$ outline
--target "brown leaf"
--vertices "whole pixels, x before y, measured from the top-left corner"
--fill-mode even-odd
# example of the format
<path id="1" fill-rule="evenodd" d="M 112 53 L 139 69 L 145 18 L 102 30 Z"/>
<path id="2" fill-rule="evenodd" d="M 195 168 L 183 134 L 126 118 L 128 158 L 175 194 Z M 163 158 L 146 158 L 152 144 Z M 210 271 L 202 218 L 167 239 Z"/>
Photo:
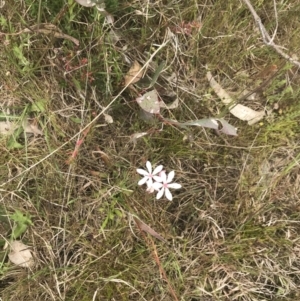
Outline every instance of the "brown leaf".
<path id="1" fill-rule="evenodd" d="M 167 243 L 167 241 L 160 235 L 154 230 L 149 226 L 143 222 L 139 219 L 133 216 L 133 218 L 135 222 L 141 231 L 145 231 L 146 232 L 159 240 Z"/>
<path id="2" fill-rule="evenodd" d="M 136 61 L 135 60 L 133 64 L 125 76 L 124 80 L 124 84 L 125 86 L 136 83 L 137 82 L 142 78 L 143 74 L 142 70 L 141 72 L 142 66 Z"/>
<path id="3" fill-rule="evenodd" d="M 263 68 L 256 76 L 256 78 L 265 79 L 271 76 L 276 72 L 278 71 L 278 69 L 277 65 L 271 64 L 273 65 L 269 65 Z"/>

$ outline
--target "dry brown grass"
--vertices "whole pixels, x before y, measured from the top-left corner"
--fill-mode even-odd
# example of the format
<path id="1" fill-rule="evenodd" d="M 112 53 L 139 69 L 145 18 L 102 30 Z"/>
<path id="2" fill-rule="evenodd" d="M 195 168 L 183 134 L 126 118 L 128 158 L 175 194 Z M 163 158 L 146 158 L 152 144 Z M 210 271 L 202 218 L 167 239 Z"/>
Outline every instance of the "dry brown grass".
<path id="1" fill-rule="evenodd" d="M 9 137 L 1 136 L 0 145 L 1 212 L 13 213 L 17 209 L 30 215 L 33 222 L 21 239 L 34 249 L 35 266 L 29 270 L 14 266 L 4 256 L 1 264 L 0 288 L 2 300 L 176 300 L 195 301 L 236 300 L 299 300 L 300 269 L 299 132 L 299 75 L 297 69 L 284 61 L 274 50 L 264 45 L 251 15 L 241 1 L 150 1 L 106 2 L 115 19 L 114 31 L 121 39 L 114 44 L 109 38 L 109 27 L 94 9 L 48 3 L 38 11 L 39 1 L 25 0 L 19 3 L 6 1 L 1 19 L 1 32 L 14 33 L 36 24 L 38 19 L 43 23 L 54 23 L 66 34 L 79 39 L 81 45 L 77 48 L 72 42 L 33 32 L 14 35 L 1 35 L 0 57 L 2 66 L 1 111 L 19 116 L 26 113 L 44 132 L 44 137 L 17 137 L 21 147 L 17 149 L 9 148 Z M 239 129 L 238 137 L 219 135 L 209 129 L 193 128 L 187 130 L 165 125 L 162 132 L 160 121 L 146 122 L 139 117 L 139 109 L 134 100 L 136 93 L 129 89 L 123 90 L 122 81 L 130 66 L 127 61 L 138 60 L 144 67 L 152 54 L 170 37 L 169 30 L 174 32 L 167 45 L 159 50 L 146 69 L 146 76 L 153 78 L 158 65 L 164 60 L 165 66 L 154 86 L 161 94 L 174 91 L 181 103 L 177 109 L 163 112 L 165 117 L 185 121 L 220 115 Z M 251 127 L 231 116 L 211 89 L 206 79 L 206 63 L 226 90 L 238 97 L 244 90 L 255 89 L 264 79 L 257 76 L 266 66 L 275 65 L 283 67 L 254 101 L 244 100 L 243 104 L 258 110 L 278 105 L 279 109 L 261 123 Z M 176 172 L 176 181 L 184 187 L 174 193 L 174 201 L 157 200 L 137 185 L 136 169 L 144 166 L 147 159 Z M 275 42 L 287 48 L 290 55 L 299 55 L 299 19 L 295 13 L 300 7 L 296 0 L 277 5 L 279 27 Z M 272 2 L 252 1 L 267 29 L 273 32 L 275 21 Z M 133 213 L 168 240 L 168 244 L 142 234 L 132 219 Z M 75 159 L 67 164 L 78 139 L 89 124 L 89 130 Z M 179 31 L 191 21 L 198 21 L 202 28 L 194 28 L 189 35 Z M 132 134 L 149 130 L 153 133 L 133 143 L 129 140 Z M 104 107 L 115 121 L 106 125 L 102 112 Z M 95 80 L 91 82 L 84 76 L 88 71 Z M 136 83 L 136 90 L 143 90 L 142 83 Z M 36 111 L 35 104 L 42 104 L 44 108 Z M 9 239 L 9 233 L 2 233 L 2 239 Z"/>

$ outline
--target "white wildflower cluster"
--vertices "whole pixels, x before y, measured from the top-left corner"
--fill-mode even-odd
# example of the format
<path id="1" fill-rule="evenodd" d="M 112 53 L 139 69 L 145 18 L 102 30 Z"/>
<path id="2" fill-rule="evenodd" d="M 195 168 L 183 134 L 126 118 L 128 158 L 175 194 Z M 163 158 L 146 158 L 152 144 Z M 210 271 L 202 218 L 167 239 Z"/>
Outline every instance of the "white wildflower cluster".
<path id="1" fill-rule="evenodd" d="M 179 189 L 183 186 L 177 183 L 171 183 L 175 175 L 175 171 L 171 171 L 167 176 L 165 169 L 164 171 L 162 165 L 157 166 L 153 171 L 152 164 L 147 160 L 146 166 L 146 170 L 141 169 L 137 169 L 137 173 L 138 173 L 144 177 L 138 182 L 138 186 L 139 185 L 147 184 L 147 192 L 152 193 L 155 191 L 157 191 L 156 199 L 160 199 L 164 195 L 168 200 L 172 201 L 173 198 L 170 189 Z"/>

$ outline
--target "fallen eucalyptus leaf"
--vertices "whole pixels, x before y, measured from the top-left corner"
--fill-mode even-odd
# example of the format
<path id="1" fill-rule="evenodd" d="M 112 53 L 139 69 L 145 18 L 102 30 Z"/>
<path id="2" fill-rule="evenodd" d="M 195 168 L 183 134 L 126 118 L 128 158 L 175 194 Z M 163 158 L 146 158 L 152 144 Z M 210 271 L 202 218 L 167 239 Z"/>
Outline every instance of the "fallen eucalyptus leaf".
<path id="1" fill-rule="evenodd" d="M 223 119 L 216 119 L 222 124 L 222 128 L 218 131 L 225 133 L 224 134 L 235 136 L 237 136 L 237 129 L 231 125 L 226 121 Z"/>
<path id="2" fill-rule="evenodd" d="M 136 99 L 136 100 L 139 105 L 143 110 L 152 114 L 158 114 L 160 111 L 160 103 L 158 99 L 158 95 L 156 91 L 157 90 L 150 90 L 152 91 L 148 92 L 141 96 L 137 98 Z"/>
<path id="3" fill-rule="evenodd" d="M 186 129 L 188 129 L 186 125 L 184 124 L 186 123 L 177 122 L 179 121 L 167 118 L 164 118 L 164 121 L 168 123 L 169 124 L 170 124 Z"/>
<path id="4" fill-rule="evenodd" d="M 208 119 L 203 119 L 192 121 L 182 123 L 178 123 L 177 125 L 185 127 L 188 126 L 199 126 L 213 129 L 228 135 L 237 136 L 237 129 L 231 125 L 226 121 L 224 119 L 214 118 L 206 118 Z M 222 126 L 221 130 L 219 127 L 219 121 Z"/>
<path id="5" fill-rule="evenodd" d="M 217 95 L 225 105 L 229 105 L 229 110 L 231 114 L 232 114 L 239 119 L 244 121 L 248 121 L 248 124 L 251 125 L 261 120 L 265 115 L 265 111 L 256 111 L 250 108 L 240 104 L 235 104 L 233 100 L 230 96 L 213 77 L 211 72 L 209 70 L 207 73 L 207 78 L 209 82 L 211 87 Z"/>
<path id="6" fill-rule="evenodd" d="M 211 128 L 217 130 L 218 130 L 219 125 L 216 119 L 208 118 L 207 119 L 203 119 L 181 123 L 181 125 L 186 126 L 201 126 L 207 128 Z"/>

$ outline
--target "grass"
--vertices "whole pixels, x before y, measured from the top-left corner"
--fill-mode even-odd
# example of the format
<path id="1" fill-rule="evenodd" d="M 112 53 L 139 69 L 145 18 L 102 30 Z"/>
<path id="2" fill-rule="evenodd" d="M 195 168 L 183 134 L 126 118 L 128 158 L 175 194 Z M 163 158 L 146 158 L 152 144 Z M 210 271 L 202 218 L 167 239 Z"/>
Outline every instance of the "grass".
<path id="1" fill-rule="evenodd" d="M 1 245 L 10 240 L 17 226 L 21 227 L 22 223 L 11 216 L 20 211 L 30 220 L 17 237 L 33 249 L 35 265 L 28 270 L 12 264 L 3 249 L 0 254 L 0 291 L 3 300 L 173 300 L 196 301 L 235 300 L 299 300 L 300 205 L 299 200 L 299 77 L 297 68 L 287 62 L 272 49 L 264 45 L 250 13 L 241 1 L 126 1 L 106 1 L 107 11 L 114 16 L 112 28 L 95 8 L 85 8 L 69 0 L 59 4 L 30 0 L 8 2 L 2 7 L 0 45 L 1 72 L 1 116 L 15 116 L 19 126 L 12 134 L 0 136 L 0 189 L 1 201 L 0 213 Z M 175 92 L 179 100 L 179 108 L 163 111 L 163 117 L 183 121 L 222 116 L 238 130 L 238 137 L 218 135 L 213 130 L 196 127 L 186 129 L 164 124 L 158 119 L 147 121 L 142 119 L 135 99 L 138 94 L 132 89 L 123 89 L 124 77 L 135 59 L 145 68 L 145 81 L 157 78 L 154 86 L 166 102 L 171 101 L 170 92 Z M 207 82 L 205 64 L 228 92 L 237 98 L 245 89 L 252 90 L 265 80 L 258 75 L 273 64 L 281 68 L 272 80 L 258 92 L 254 101 L 243 100 L 242 104 L 257 110 L 276 108 L 262 123 L 251 126 L 229 114 Z M 137 185 L 139 178 L 135 168 L 144 168 L 147 160 L 176 172 L 176 180 L 183 188 L 175 192 L 173 201 L 159 200 Z M 300 19 L 293 13 L 299 9 L 298 1 L 283 1 L 277 4 L 279 24 L 275 42 L 285 47 L 290 55 L 298 55 Z M 253 0 L 253 5 L 268 31 L 272 33 L 276 25 L 272 2 Z M 51 32 L 19 32 L 41 23 L 53 24 L 65 34 L 79 40 L 77 47 L 71 40 L 58 38 Z M 166 239 L 166 244 L 141 231 L 134 221 L 134 215 Z M 33 132 L 25 134 L 20 126 L 26 119 L 44 132 L 42 136 Z M 187 34 L 180 32 L 192 21 L 202 25 Z M 132 134 L 150 131 L 133 144 L 130 140 Z M 83 139 L 78 152 L 70 161 L 78 139 Z M 113 118 L 113 123 L 105 123 L 103 110 Z M 144 91 L 143 81 L 134 84 L 137 91 Z M 173 38 L 163 47 L 169 32 L 173 32 Z M 158 77 L 156 71 L 164 65 Z"/>

